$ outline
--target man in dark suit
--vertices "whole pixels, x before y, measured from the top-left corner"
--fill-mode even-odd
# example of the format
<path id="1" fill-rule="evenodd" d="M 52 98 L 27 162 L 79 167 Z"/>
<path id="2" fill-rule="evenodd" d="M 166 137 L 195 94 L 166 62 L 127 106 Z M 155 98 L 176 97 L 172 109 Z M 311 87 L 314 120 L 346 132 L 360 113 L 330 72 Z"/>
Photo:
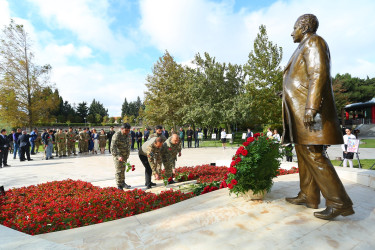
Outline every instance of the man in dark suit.
<path id="1" fill-rule="evenodd" d="M 145 143 L 148 139 L 150 134 L 150 131 L 146 128 L 145 127 L 144 134 L 144 141 Z"/>
<path id="2" fill-rule="evenodd" d="M 326 209 L 322 211 L 313 213 L 315 217 L 328 220 L 340 215 L 345 216 L 353 214 L 352 202 L 330 161 L 323 152 L 323 145 L 343 144 L 343 138 L 340 129 L 332 89 L 330 70 L 330 54 L 328 46 L 324 39 L 316 34 L 319 23 L 317 17 L 311 14 L 307 14 L 297 18 L 292 36 L 295 43 L 299 43 L 284 71 L 283 82 L 283 121 L 284 127 L 283 144 L 294 143 L 297 155 L 300 180 L 300 191 L 296 197 L 285 199 L 291 203 L 317 209 L 320 202 L 320 191 L 326 200 Z"/>
<path id="3" fill-rule="evenodd" d="M 162 133 L 166 138 L 169 138 L 169 134 L 167 130 L 166 131 L 164 127 Z"/>
<path id="4" fill-rule="evenodd" d="M 137 146 L 138 150 L 139 151 L 142 145 L 142 131 L 141 133 L 140 129 L 139 127 L 136 133 L 135 132 L 137 142 Z"/>
<path id="5" fill-rule="evenodd" d="M 6 130 L 4 129 L 1 130 L 0 139 L 0 168 L 1 168 L 3 164 L 4 167 L 11 166 L 7 164 L 8 154 L 9 150 L 11 146 L 10 147 L 10 142 L 8 137 L 6 134 Z"/>
<path id="6" fill-rule="evenodd" d="M 133 128 L 133 131 L 132 129 L 130 133 L 131 139 L 131 150 L 134 151 L 134 147 L 136 138 L 135 128 Z"/>
<path id="7" fill-rule="evenodd" d="M 188 146 L 188 148 L 191 148 L 192 146 L 192 140 L 194 135 L 194 131 L 192 130 L 190 126 L 189 127 L 187 131 L 186 131 Z"/>
<path id="8" fill-rule="evenodd" d="M 22 131 L 22 136 L 21 134 L 18 138 L 18 143 L 20 147 L 20 161 L 24 161 L 26 160 L 25 155 L 25 153 L 28 161 L 29 161 L 33 160 L 30 157 L 30 145 L 29 138 L 30 136 L 25 132 L 27 131 Z"/>
<path id="9" fill-rule="evenodd" d="M 115 133 L 114 128 L 115 127 L 111 126 L 109 132 L 107 133 L 108 143 L 109 153 L 111 153 L 111 150 L 110 150 L 112 138 L 114 134 Z"/>

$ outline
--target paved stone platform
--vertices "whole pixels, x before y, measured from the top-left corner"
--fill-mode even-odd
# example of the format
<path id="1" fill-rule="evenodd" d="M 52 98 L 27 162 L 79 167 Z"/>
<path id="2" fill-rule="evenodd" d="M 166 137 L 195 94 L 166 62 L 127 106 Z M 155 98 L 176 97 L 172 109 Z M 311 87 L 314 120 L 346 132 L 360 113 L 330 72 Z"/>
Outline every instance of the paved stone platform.
<path id="1" fill-rule="evenodd" d="M 226 249 L 230 248 L 243 249 L 301 249 L 375 249 L 375 175 L 373 171 L 365 170 L 336 168 L 349 194 L 353 200 L 356 214 L 348 217 L 339 217 L 333 221 L 318 220 L 312 215 L 315 210 L 286 203 L 283 198 L 297 194 L 299 182 L 298 174 L 276 177 L 274 186 L 263 202 L 245 201 L 241 197 L 229 196 L 227 189 L 218 190 L 162 209 L 118 220 L 75 229 L 68 230 L 36 236 L 30 236 L 0 225 L 0 249 L 153 249 Z M 32 162 L 9 161 L 12 167 L 0 169 L 0 184 L 7 188 L 33 185 L 53 180 L 78 179 L 91 182 L 99 186 L 114 186 L 114 169 L 111 155 L 101 155 L 55 159 L 51 161 L 43 161 L 38 154 Z M 236 149 L 205 148 L 201 149 L 185 149 L 177 164 L 179 166 L 189 166 L 226 160 L 232 157 Z M 144 188 L 144 170 L 135 152 L 131 153 L 130 162 L 136 165 L 136 171 L 127 173 L 127 182 L 134 187 Z M 165 189 L 160 180 L 154 192 Z M 324 198 L 319 208 L 324 208 Z"/>

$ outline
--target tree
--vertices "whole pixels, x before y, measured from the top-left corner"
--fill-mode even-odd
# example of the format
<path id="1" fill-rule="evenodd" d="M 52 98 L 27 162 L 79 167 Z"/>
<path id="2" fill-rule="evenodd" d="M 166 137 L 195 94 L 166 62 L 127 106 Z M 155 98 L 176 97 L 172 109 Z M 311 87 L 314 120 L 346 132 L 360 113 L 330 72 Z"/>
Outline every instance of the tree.
<path id="1" fill-rule="evenodd" d="M 213 127 L 224 123 L 228 130 L 231 124 L 238 122 L 237 105 L 237 98 L 241 91 L 243 79 L 242 67 L 238 65 L 215 62 L 217 60 L 206 52 L 203 59 L 198 52 L 193 62 L 196 64 L 196 69 L 190 69 L 188 88 L 185 95 L 187 95 L 189 100 L 189 106 L 185 105 L 183 109 L 184 118 L 184 122 L 194 125 L 201 125 L 205 127 Z"/>
<path id="2" fill-rule="evenodd" d="M 56 106 L 56 100 L 49 101 L 55 97 L 51 91 L 52 87 L 49 83 L 49 74 L 51 70 L 51 65 L 38 66 L 33 62 L 34 56 L 31 50 L 31 42 L 27 33 L 24 29 L 23 25 L 18 25 L 12 20 L 2 31 L 0 43 L 1 47 L 0 54 L 0 119 L 14 126 L 25 126 L 32 128 L 34 124 L 44 121 L 48 121 L 50 118 L 49 114 Z"/>
<path id="3" fill-rule="evenodd" d="M 186 73 L 183 67 L 175 62 L 174 58 L 166 51 L 164 55 L 155 63 L 152 70 L 152 74 L 147 76 L 146 81 L 147 90 L 145 93 L 145 102 L 144 100 L 145 108 L 143 114 L 144 119 L 151 125 L 161 124 L 175 127 L 177 125 L 183 123 L 183 115 L 179 110 L 188 103 L 186 90 Z"/>
<path id="4" fill-rule="evenodd" d="M 121 117 L 125 117 L 124 116 L 129 114 L 129 104 L 127 100 L 127 99 L 126 97 L 122 105 L 121 112 Z"/>
<path id="5" fill-rule="evenodd" d="M 249 54 L 248 62 L 243 67 L 247 78 L 244 98 L 241 99 L 242 101 L 241 105 L 247 113 L 248 121 L 259 124 L 281 124 L 281 99 L 277 94 L 282 91 L 282 71 L 280 65 L 282 58 L 282 48 L 278 47 L 268 40 L 266 28 L 263 24 L 259 28 L 259 32 L 254 42 L 254 48 Z"/>
<path id="6" fill-rule="evenodd" d="M 89 108 L 88 116 L 89 114 L 89 117 L 91 115 L 90 119 L 91 117 L 93 121 L 93 123 L 98 122 L 98 123 L 102 121 L 102 117 L 107 116 L 108 116 L 108 110 L 105 109 L 103 104 L 98 101 L 97 102 L 94 98 Z M 96 115 L 100 115 L 100 116 L 100 120 L 96 120 L 99 116 Z"/>
<path id="7" fill-rule="evenodd" d="M 353 77 L 347 73 L 345 74 L 337 74 L 332 80 L 332 85 L 335 98 L 336 107 L 339 112 L 347 105 L 353 103 L 361 102 L 365 102 L 371 100 L 375 95 L 375 78 L 371 78 L 363 79 L 357 77 Z"/>
<path id="8" fill-rule="evenodd" d="M 88 110 L 87 103 L 85 102 L 81 102 L 83 103 L 78 103 L 78 105 L 76 109 L 76 113 L 79 118 L 79 122 L 84 122 L 84 118 L 87 118 L 88 114 Z"/>

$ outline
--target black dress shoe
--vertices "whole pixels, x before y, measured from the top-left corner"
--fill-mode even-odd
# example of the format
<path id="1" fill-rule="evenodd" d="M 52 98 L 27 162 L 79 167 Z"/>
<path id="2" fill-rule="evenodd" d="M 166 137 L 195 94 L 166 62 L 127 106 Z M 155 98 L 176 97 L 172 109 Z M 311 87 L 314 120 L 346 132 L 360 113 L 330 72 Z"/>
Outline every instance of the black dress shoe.
<path id="1" fill-rule="evenodd" d="M 146 186 L 146 189 L 152 189 L 152 187 L 153 186 L 150 185 Z"/>
<path id="2" fill-rule="evenodd" d="M 328 206 L 327 207 L 325 210 L 318 212 L 314 212 L 314 216 L 318 218 L 326 220 L 330 220 L 340 215 L 344 216 L 348 216 L 353 214 L 355 213 L 352 207 L 352 206 L 345 208 L 336 208 Z"/>
<path id="3" fill-rule="evenodd" d="M 28 161 L 33 161 L 33 159 L 28 159 Z"/>
<path id="4" fill-rule="evenodd" d="M 116 187 L 120 190 L 123 190 L 123 187 L 121 186 Z"/>
<path id="5" fill-rule="evenodd" d="M 10 167 L 12 165 L 4 164 L 4 167 Z"/>
<path id="6" fill-rule="evenodd" d="M 150 185 L 153 186 L 157 186 L 157 184 L 152 182 L 151 183 Z"/>
<path id="7" fill-rule="evenodd" d="M 168 184 L 172 184 L 177 183 L 173 180 L 172 180 L 168 182 Z"/>
<path id="8" fill-rule="evenodd" d="M 286 198 L 286 201 L 292 204 L 299 205 L 305 205 L 309 208 L 317 209 L 318 208 L 318 204 L 311 203 L 306 200 L 305 198 L 297 196 L 297 197 L 290 198 Z"/>
<path id="9" fill-rule="evenodd" d="M 27 161 L 24 159 L 19 160 L 22 162 L 23 161 Z"/>
<path id="10" fill-rule="evenodd" d="M 123 188 L 128 189 L 132 188 L 130 187 L 132 186 L 125 183 L 123 184 Z"/>

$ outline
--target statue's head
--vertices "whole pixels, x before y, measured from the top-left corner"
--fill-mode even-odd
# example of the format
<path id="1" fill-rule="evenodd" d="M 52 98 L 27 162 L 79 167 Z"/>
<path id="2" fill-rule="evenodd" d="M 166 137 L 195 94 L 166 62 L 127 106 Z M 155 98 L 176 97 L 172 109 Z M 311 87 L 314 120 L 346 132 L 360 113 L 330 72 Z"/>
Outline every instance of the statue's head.
<path id="1" fill-rule="evenodd" d="M 315 34 L 318 28 L 319 24 L 319 22 L 316 16 L 312 14 L 304 14 L 298 18 L 294 26 L 294 29 L 291 35 L 292 36 L 295 43 L 298 43 L 302 41 L 303 37 L 307 34 Z"/>

